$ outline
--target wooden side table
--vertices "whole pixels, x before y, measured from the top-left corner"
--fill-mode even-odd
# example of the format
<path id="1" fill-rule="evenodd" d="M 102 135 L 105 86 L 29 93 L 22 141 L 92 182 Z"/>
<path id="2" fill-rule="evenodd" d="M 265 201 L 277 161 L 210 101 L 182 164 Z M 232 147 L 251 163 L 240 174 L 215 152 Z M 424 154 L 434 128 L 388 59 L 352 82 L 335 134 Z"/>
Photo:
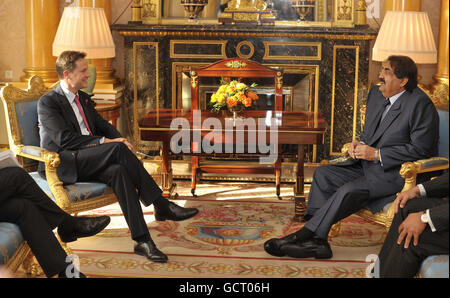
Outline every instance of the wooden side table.
<path id="1" fill-rule="evenodd" d="M 120 111 L 121 103 L 119 102 L 117 103 L 107 103 L 103 104 L 97 103 L 95 107 L 95 108 L 100 115 L 106 120 L 110 122 L 113 126 L 117 128 L 117 120 L 120 116 Z"/>

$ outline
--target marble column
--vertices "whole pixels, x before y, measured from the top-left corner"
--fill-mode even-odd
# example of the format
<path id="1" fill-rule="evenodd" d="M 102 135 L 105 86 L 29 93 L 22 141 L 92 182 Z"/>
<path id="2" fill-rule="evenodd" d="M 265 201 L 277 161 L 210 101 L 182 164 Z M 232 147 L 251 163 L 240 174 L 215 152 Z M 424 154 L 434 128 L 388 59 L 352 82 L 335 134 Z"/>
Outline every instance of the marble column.
<path id="1" fill-rule="evenodd" d="M 103 59 L 92 59 L 92 63 L 96 66 L 96 70 L 97 74 L 96 84 L 115 84 L 120 83 L 119 79 L 114 76 L 115 71 L 112 65 L 113 58 L 107 58 Z M 110 25 L 111 23 L 111 7 L 110 0 L 78 0 L 79 6 L 82 7 L 90 7 L 103 8 L 105 12 L 106 17 Z"/>
<path id="2" fill-rule="evenodd" d="M 59 0 L 25 0 L 26 46 L 26 66 L 23 70 L 25 74 L 21 78 L 22 81 L 27 81 L 32 75 L 38 75 L 42 77 L 45 82 L 56 82 L 58 79 L 55 68 L 56 58 L 52 54 L 52 45 L 58 26 L 60 17 L 59 12 Z"/>

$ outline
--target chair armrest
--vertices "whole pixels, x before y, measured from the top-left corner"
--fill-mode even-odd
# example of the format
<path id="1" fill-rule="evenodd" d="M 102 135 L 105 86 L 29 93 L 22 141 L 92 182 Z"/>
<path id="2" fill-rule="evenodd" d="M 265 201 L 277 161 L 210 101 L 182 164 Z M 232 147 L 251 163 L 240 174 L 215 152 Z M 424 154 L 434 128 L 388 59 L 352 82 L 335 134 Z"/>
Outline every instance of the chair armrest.
<path id="1" fill-rule="evenodd" d="M 421 173 L 431 172 L 440 170 L 449 169 L 449 162 L 448 158 L 444 157 L 434 157 L 432 158 L 419 160 L 412 162 L 407 162 L 403 163 L 400 170 L 400 174 L 405 180 L 405 184 L 402 190 L 403 191 L 410 189 L 416 185 L 417 175 Z"/>
<path id="2" fill-rule="evenodd" d="M 349 153 L 348 153 L 350 145 L 352 144 L 350 143 L 346 143 L 346 145 L 345 143 L 341 149 L 341 152 L 343 157 L 348 158 L 350 157 Z"/>
<path id="3" fill-rule="evenodd" d="M 432 158 L 419 160 L 412 162 L 407 162 L 403 163 L 399 172 L 401 176 L 405 179 L 405 183 L 402 192 L 408 190 L 412 188 L 416 185 L 417 175 L 421 173 L 431 172 L 440 170 L 449 169 L 449 162 L 448 158 L 442 157 L 434 157 Z M 394 217 L 394 201 L 384 213 L 388 219 Z"/>
<path id="4" fill-rule="evenodd" d="M 64 190 L 63 183 L 59 178 L 56 170 L 60 163 L 59 154 L 55 152 L 47 150 L 43 148 L 34 146 L 29 146 L 19 145 L 14 148 L 17 155 L 39 161 L 45 163 L 45 169 L 46 179 L 50 189 L 56 201 L 56 204 L 64 210 L 70 206 L 70 200 L 66 191 Z"/>

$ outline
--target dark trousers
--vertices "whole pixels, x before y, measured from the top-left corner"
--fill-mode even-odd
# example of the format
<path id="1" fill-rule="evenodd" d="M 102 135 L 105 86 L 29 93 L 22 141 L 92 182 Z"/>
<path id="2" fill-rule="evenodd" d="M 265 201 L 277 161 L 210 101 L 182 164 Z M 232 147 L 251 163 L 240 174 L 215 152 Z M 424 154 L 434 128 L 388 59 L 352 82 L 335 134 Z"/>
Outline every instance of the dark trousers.
<path id="1" fill-rule="evenodd" d="M 10 222 L 18 225 L 24 238 L 27 242 L 45 274 L 49 277 L 54 275 L 64 270 L 68 264 L 66 260 L 67 255 L 56 238 L 52 230 L 58 226 L 66 219 L 70 216 L 57 206 L 40 188 L 26 171 L 19 167 L 0 168 L 0 221 Z"/>
<path id="2" fill-rule="evenodd" d="M 146 206 L 151 204 L 161 197 L 162 191 L 145 169 L 141 162 L 128 148 L 126 145 L 120 142 L 113 142 L 100 145 L 95 147 L 79 150 L 77 157 L 77 169 L 79 181 L 91 181 L 96 180 L 104 183 L 111 187 L 116 195 L 126 221 L 130 229 L 132 240 L 140 239 L 150 237 L 147 225 L 144 219 L 141 206 L 140 201 Z"/>
<path id="3" fill-rule="evenodd" d="M 400 225 L 410 213 L 420 212 L 438 205 L 445 205 L 445 200 L 436 198 L 417 198 L 409 200 L 404 208 L 399 208 L 399 212 L 395 215 L 391 226 L 387 236 L 379 254 L 379 263 L 380 277 L 412 277 L 416 275 L 423 260 L 429 256 L 449 253 L 449 230 L 432 232 L 429 224 L 419 237 L 418 246 L 414 246 L 412 242 L 406 250 L 404 247 L 404 241 L 399 245 L 396 243 L 399 235 L 398 230 Z M 448 208 L 447 204 L 444 208 Z"/>
<path id="4" fill-rule="evenodd" d="M 328 165 L 319 167 L 315 170 L 310 190 L 305 218 L 307 221 L 305 227 L 314 232 L 316 236 L 322 239 L 327 239 L 330 230 L 332 225 L 342 219 L 354 213 L 364 207 L 369 203 L 369 192 L 361 165 L 359 163 L 348 166 L 344 166 Z"/>

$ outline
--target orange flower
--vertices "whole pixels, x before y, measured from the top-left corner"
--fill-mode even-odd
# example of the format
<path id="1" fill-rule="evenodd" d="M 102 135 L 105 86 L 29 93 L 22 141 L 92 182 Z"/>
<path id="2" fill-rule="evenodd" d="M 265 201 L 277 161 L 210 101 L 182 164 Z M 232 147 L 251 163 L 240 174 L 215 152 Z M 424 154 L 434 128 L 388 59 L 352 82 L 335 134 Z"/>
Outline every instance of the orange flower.
<path id="1" fill-rule="evenodd" d="M 249 91 L 248 90 L 247 95 L 250 99 L 254 100 L 258 99 L 258 95 L 254 92 L 253 91 Z"/>
<path id="2" fill-rule="evenodd" d="M 233 107 L 237 105 L 238 101 L 236 97 L 232 96 L 233 97 L 229 97 L 227 100 L 227 104 L 228 108 L 229 108 Z"/>
<path id="3" fill-rule="evenodd" d="M 250 107 L 252 104 L 252 100 L 250 98 L 246 98 L 241 102 L 243 103 L 245 107 Z"/>

